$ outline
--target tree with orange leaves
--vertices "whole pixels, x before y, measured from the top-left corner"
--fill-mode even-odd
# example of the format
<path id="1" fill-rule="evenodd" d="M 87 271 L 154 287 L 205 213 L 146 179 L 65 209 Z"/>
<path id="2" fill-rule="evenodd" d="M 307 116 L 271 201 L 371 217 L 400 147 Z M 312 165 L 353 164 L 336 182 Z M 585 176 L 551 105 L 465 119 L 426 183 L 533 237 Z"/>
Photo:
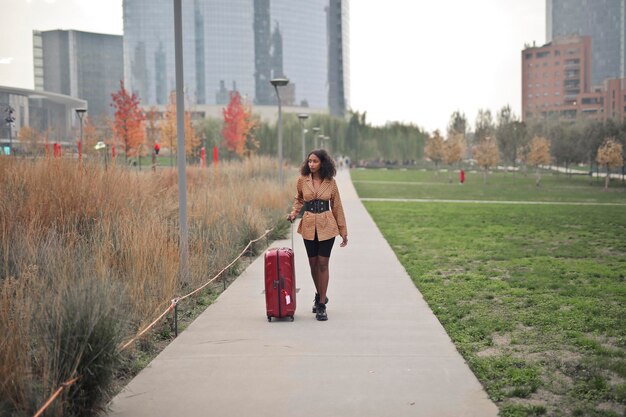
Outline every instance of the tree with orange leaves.
<path id="1" fill-rule="evenodd" d="M 490 168 L 496 166 L 499 160 L 499 151 L 496 139 L 492 137 L 488 136 L 481 140 L 478 146 L 474 150 L 474 155 L 478 165 L 483 168 L 483 178 L 485 185 L 487 182 L 487 176 Z"/>
<path id="2" fill-rule="evenodd" d="M 246 143 L 250 138 L 255 124 L 250 107 L 244 104 L 238 91 L 230 92 L 230 100 L 228 106 L 223 110 L 224 126 L 222 130 L 222 134 L 224 138 L 224 146 L 230 151 L 235 152 L 238 156 L 243 156 L 247 151 Z"/>
<path id="3" fill-rule="evenodd" d="M 439 130 L 435 130 L 432 136 L 429 136 L 427 139 L 424 151 L 425 156 L 435 163 L 435 170 L 438 176 L 439 168 L 438 170 L 438 164 L 444 159 L 444 141 L 440 134 Z"/>
<path id="4" fill-rule="evenodd" d="M 168 146 L 171 151 L 171 164 L 173 167 L 173 156 L 175 151 L 177 151 L 177 129 L 176 94 L 172 90 L 166 111 L 160 126 L 161 144 Z M 193 126 L 191 116 L 191 112 L 185 110 L 184 115 L 184 127 L 185 155 L 190 158 L 200 146 L 200 139 L 198 134 Z"/>
<path id="5" fill-rule="evenodd" d="M 528 153 L 526 157 L 526 162 L 530 165 L 536 167 L 536 187 L 540 186 L 541 175 L 540 168 L 541 165 L 548 165 L 550 162 L 550 143 L 546 137 L 536 136 L 530 141 Z"/>
<path id="6" fill-rule="evenodd" d="M 605 189 L 608 189 L 610 178 L 610 169 L 623 166 L 624 165 L 623 148 L 621 144 L 614 137 L 607 137 L 597 151 L 596 161 L 601 165 L 606 166 Z"/>
<path id="7" fill-rule="evenodd" d="M 114 136 L 124 144 L 125 154 L 125 161 L 127 162 L 128 156 L 136 154 L 140 145 L 145 141 L 145 131 L 143 126 L 144 116 L 143 112 L 139 109 L 139 98 L 135 93 L 130 94 L 124 87 L 124 82 L 120 80 L 120 90 L 112 95 L 113 103 L 111 104 L 115 109 L 113 129 L 114 131 Z"/>

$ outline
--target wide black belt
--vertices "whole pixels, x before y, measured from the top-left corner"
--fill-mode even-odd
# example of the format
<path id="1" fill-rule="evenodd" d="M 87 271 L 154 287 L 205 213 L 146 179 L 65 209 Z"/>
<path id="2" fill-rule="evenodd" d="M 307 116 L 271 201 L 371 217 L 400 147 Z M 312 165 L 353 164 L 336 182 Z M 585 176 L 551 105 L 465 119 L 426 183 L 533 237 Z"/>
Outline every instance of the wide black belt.
<path id="1" fill-rule="evenodd" d="M 304 206 L 305 211 L 311 212 L 314 213 L 321 213 L 330 210 L 330 204 L 328 200 L 313 200 L 309 201 L 305 201 Z"/>

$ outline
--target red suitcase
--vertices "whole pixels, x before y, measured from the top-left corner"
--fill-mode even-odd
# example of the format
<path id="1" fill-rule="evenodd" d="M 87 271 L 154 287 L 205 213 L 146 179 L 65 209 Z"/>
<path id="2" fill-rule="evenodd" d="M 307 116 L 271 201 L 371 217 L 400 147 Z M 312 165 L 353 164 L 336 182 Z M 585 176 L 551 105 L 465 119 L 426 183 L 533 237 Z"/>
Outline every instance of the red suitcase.
<path id="1" fill-rule="evenodd" d="M 271 322 L 272 317 L 281 318 L 289 317 L 293 321 L 296 308 L 296 289 L 295 274 L 294 253 L 292 249 L 288 248 L 273 248 L 265 252 L 265 289 L 266 307 L 267 319 Z"/>

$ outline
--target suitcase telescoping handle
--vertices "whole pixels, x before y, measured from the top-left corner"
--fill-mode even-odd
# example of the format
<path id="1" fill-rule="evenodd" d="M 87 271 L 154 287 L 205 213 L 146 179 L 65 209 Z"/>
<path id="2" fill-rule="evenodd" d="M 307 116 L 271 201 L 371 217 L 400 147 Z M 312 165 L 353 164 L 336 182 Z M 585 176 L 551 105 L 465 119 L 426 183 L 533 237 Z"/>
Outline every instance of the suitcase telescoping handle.
<path id="1" fill-rule="evenodd" d="M 294 250 L 294 225 L 295 219 L 293 220 L 287 220 L 290 222 L 291 236 L 291 248 L 293 252 Z"/>

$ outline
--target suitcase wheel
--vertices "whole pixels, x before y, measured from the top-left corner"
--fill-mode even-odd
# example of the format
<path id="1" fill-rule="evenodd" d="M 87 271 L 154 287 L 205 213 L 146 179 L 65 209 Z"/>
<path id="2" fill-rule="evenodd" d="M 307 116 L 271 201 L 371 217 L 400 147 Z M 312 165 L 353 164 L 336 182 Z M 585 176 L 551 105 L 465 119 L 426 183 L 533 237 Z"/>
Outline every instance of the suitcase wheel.
<path id="1" fill-rule="evenodd" d="M 292 316 L 289 316 L 291 321 L 293 322 L 295 318 L 294 318 L 293 314 Z"/>
<path id="2" fill-rule="evenodd" d="M 267 318 L 269 323 L 270 322 L 271 322 L 272 319 L 271 316 L 268 316 Z"/>

